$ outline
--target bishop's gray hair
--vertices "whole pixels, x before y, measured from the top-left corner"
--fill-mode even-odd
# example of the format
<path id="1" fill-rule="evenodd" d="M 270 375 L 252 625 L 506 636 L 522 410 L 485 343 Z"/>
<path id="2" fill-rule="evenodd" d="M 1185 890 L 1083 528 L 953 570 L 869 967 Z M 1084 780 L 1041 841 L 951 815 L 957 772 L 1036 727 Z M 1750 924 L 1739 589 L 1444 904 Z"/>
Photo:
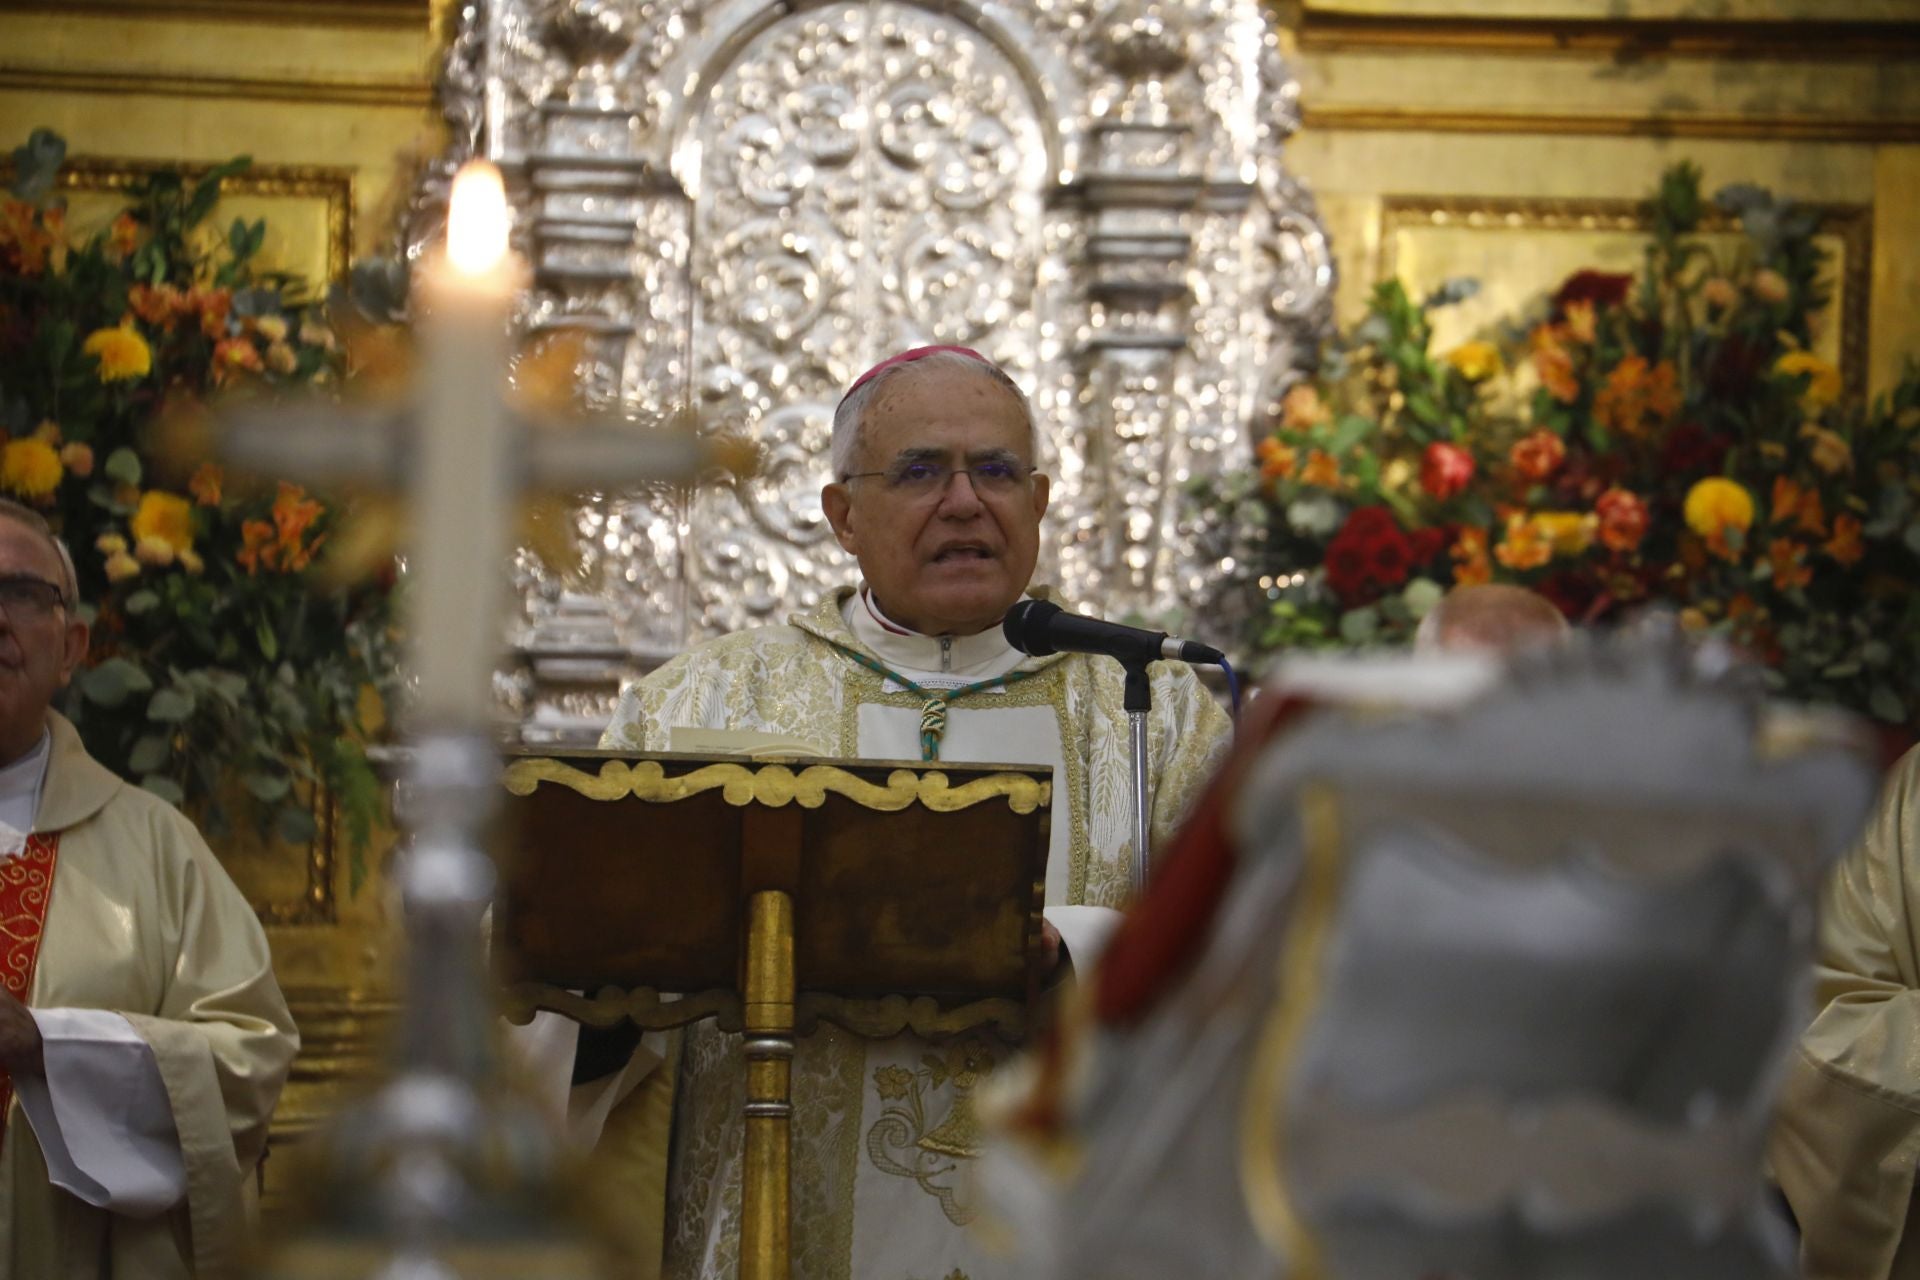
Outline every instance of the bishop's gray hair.
<path id="1" fill-rule="evenodd" d="M 1030 438 L 1030 455 L 1034 466 L 1039 464 L 1039 434 L 1031 404 L 1017 383 L 998 365 L 955 351 L 936 351 L 916 359 L 888 366 L 858 386 L 842 399 L 834 414 L 830 452 L 830 463 L 834 480 L 843 481 L 852 473 L 867 410 L 884 384 L 903 373 L 937 367 L 959 368 L 987 377 L 1004 387 L 1013 395 L 1027 424 Z"/>

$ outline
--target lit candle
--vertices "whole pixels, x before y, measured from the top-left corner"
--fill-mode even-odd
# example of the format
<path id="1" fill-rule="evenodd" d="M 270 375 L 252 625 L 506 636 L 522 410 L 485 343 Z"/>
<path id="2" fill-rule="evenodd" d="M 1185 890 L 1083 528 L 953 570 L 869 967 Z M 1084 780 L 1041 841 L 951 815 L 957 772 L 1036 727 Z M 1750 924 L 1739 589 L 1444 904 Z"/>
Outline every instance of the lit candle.
<path id="1" fill-rule="evenodd" d="M 508 323 L 525 268 L 508 247 L 511 214 L 500 173 L 490 163 L 474 162 L 462 167 L 452 187 L 446 250 L 430 258 L 421 272 L 425 310 L 420 329 L 422 360 L 415 501 L 411 521 L 411 667 L 417 681 L 415 710 L 422 723 L 440 728 L 483 729 L 492 716 L 492 678 L 501 648 L 509 531 L 515 495 L 508 472 L 511 441 L 504 395 L 509 352 Z"/>

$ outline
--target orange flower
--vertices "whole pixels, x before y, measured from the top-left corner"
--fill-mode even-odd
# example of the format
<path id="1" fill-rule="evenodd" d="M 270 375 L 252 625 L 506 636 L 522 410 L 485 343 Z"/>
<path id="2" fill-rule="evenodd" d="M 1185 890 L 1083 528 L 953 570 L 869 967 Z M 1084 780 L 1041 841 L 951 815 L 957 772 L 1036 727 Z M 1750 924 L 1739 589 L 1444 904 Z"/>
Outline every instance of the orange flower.
<path id="1" fill-rule="evenodd" d="M 1322 450 L 1314 449 L 1300 475 L 1301 482 L 1308 485 L 1331 489 L 1339 487 L 1340 479 L 1338 465 L 1334 458 Z"/>
<path id="2" fill-rule="evenodd" d="M 123 258 L 132 253 L 136 247 L 139 224 L 130 212 L 122 212 L 112 223 L 107 236 L 107 247 L 110 255 L 116 258 Z"/>
<path id="3" fill-rule="evenodd" d="M 243 547 L 236 554 L 236 561 L 251 575 L 255 575 L 262 568 L 273 568 L 275 532 L 274 526 L 266 521 L 248 520 L 242 525 Z"/>
<path id="4" fill-rule="evenodd" d="M 1771 507 L 1771 522 L 1778 524 L 1793 522 L 1799 531 L 1816 536 L 1824 537 L 1827 531 L 1822 501 L 1817 490 L 1803 488 L 1788 476 L 1776 476 L 1773 488 Z"/>
<path id="5" fill-rule="evenodd" d="M 170 329 L 178 318 L 188 310 L 187 298 L 177 288 L 164 284 L 154 288 L 138 283 L 131 286 L 128 293 L 128 306 L 137 317 L 148 325 L 164 330 Z"/>
<path id="6" fill-rule="evenodd" d="M 1503 566 L 1516 570 L 1536 568 L 1545 564 L 1553 557 L 1553 547 L 1541 528 L 1522 514 L 1515 514 L 1508 517 L 1503 539 L 1494 550 L 1494 554 Z"/>
<path id="7" fill-rule="evenodd" d="M 210 339 L 223 339 L 226 335 L 228 318 L 232 301 L 231 291 L 225 288 L 208 288 L 196 286 L 186 296 L 187 307 L 199 315 L 202 332 Z"/>
<path id="8" fill-rule="evenodd" d="M 209 461 L 201 463 L 189 479 L 188 488 L 197 503 L 206 506 L 217 506 L 221 500 L 223 473 L 219 465 Z"/>
<path id="9" fill-rule="evenodd" d="M 1851 449 L 1846 439 L 1834 431 L 1822 428 L 1810 422 L 1802 425 L 1799 435 L 1809 441 L 1809 457 L 1820 470 L 1830 475 L 1852 470 L 1853 464 Z"/>
<path id="10" fill-rule="evenodd" d="M 0 199 L 0 264 L 9 265 L 22 276 L 38 276 L 44 272 L 54 239 L 35 215 L 35 208 L 26 202 L 10 198 Z"/>
<path id="11" fill-rule="evenodd" d="M 291 572 L 303 569 L 309 564 L 320 540 L 305 546 L 301 545 L 304 534 L 325 510 L 321 503 L 308 497 L 301 487 L 282 481 L 272 510 L 281 567 Z"/>
<path id="12" fill-rule="evenodd" d="M 1479 585 L 1491 580 L 1491 569 L 1487 549 L 1488 534 L 1485 530 L 1475 526 L 1462 527 L 1449 553 L 1456 564 L 1454 580 L 1457 585 Z"/>
<path id="13" fill-rule="evenodd" d="M 264 368 L 259 352 L 250 339 L 243 337 L 221 339 L 216 345 L 212 360 L 214 381 L 217 385 L 225 383 L 239 371 L 258 373 Z"/>
<path id="14" fill-rule="evenodd" d="M 1282 401 L 1282 415 L 1284 425 L 1299 431 L 1331 420 L 1331 410 L 1324 404 L 1313 384 L 1300 382 L 1289 388 Z"/>
<path id="15" fill-rule="evenodd" d="M 1557 471 L 1564 461 L 1566 453 L 1564 444 L 1556 434 L 1543 428 L 1536 430 L 1515 443 L 1512 447 L 1509 459 L 1515 470 L 1528 480 L 1538 482 L 1546 480 Z"/>
<path id="16" fill-rule="evenodd" d="M 1804 563 L 1806 547 L 1788 538 L 1775 538 L 1769 543 L 1768 560 L 1772 570 L 1773 586 L 1780 591 L 1803 587 L 1811 581 L 1811 570 Z"/>
<path id="17" fill-rule="evenodd" d="M 1645 502 L 1636 494 L 1617 486 L 1608 489 L 1596 500 L 1595 513 L 1599 521 L 1598 538 L 1610 550 L 1623 553 L 1635 551 L 1643 539 L 1649 524 L 1649 514 Z"/>
<path id="18" fill-rule="evenodd" d="M 1849 567 L 1858 562 L 1864 555 L 1864 546 L 1861 538 L 1862 524 L 1855 516 L 1843 512 L 1834 518 L 1833 535 L 1821 548 L 1832 559 L 1843 566 Z"/>
<path id="19" fill-rule="evenodd" d="M 1261 440 L 1256 447 L 1256 453 L 1260 461 L 1260 473 L 1263 481 L 1268 483 L 1293 475 L 1298 463 L 1297 450 L 1273 437 L 1269 436 Z"/>
<path id="20" fill-rule="evenodd" d="M 1529 340 L 1534 366 L 1542 384 L 1552 397 L 1562 403 L 1572 404 L 1579 398 L 1580 385 L 1575 373 L 1572 357 L 1564 345 L 1562 332 L 1557 326 L 1541 325 L 1532 330 Z"/>
<path id="21" fill-rule="evenodd" d="M 1668 424 L 1680 407 L 1681 400 L 1673 364 L 1664 360 L 1650 369 L 1643 356 L 1628 355 L 1609 375 L 1606 382 L 1596 395 L 1593 406 L 1596 419 L 1601 425 L 1634 437 L 1643 437 Z"/>

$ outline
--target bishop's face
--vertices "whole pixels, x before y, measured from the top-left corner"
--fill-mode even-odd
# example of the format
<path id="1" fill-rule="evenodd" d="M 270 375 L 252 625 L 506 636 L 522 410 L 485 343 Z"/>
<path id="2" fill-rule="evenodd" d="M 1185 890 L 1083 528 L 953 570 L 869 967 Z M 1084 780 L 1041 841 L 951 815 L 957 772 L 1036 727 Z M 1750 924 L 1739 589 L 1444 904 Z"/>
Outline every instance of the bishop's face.
<path id="1" fill-rule="evenodd" d="M 839 543 L 855 556 L 881 610 L 897 623 L 928 635 L 969 635 L 994 627 L 1028 587 L 1037 560 L 1040 521 L 1048 502 L 1048 478 L 1032 473 L 1032 435 L 1015 395 L 987 374 L 945 363 L 905 369 L 887 379 L 868 408 L 853 466 L 858 478 L 825 486 L 822 503 Z M 924 476 L 950 469 L 943 484 L 925 485 Z"/>
<path id="2" fill-rule="evenodd" d="M 0 594 L 7 601 L 0 611 L 0 764 L 11 763 L 34 748 L 45 728 L 47 712 L 55 695 L 68 684 L 87 647 L 88 630 L 58 598 L 63 572 L 57 554 L 42 535 L 15 520 L 0 515 L 0 581 L 9 588 Z"/>

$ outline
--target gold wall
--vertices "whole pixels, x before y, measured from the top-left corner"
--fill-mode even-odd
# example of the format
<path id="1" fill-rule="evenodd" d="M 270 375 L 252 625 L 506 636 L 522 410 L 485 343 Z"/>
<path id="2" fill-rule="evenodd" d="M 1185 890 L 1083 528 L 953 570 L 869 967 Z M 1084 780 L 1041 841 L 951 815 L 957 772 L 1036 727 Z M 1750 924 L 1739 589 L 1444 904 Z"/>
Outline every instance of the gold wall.
<path id="1" fill-rule="evenodd" d="M 1868 386 L 1884 390 L 1920 344 L 1920 0 L 1395 0 L 1297 0 L 1277 5 L 1301 82 L 1305 125 L 1289 147 L 1288 161 L 1319 198 L 1341 269 L 1340 308 L 1343 322 L 1358 315 L 1370 286 L 1388 268 L 1444 275 L 1449 253 L 1462 274 L 1485 274 L 1488 294 L 1474 303 L 1480 317 L 1517 310 L 1527 292 L 1558 283 L 1541 270 L 1623 250 L 1625 232 L 1604 233 L 1668 166 L 1685 158 L 1702 166 L 1706 192 L 1735 181 L 1752 181 L 1794 198 L 1831 206 L 1851 227 L 1837 275 L 1852 267 L 1860 294 L 1848 338 Z M 1489 233 L 1477 238 L 1457 234 L 1468 220 Z"/>

